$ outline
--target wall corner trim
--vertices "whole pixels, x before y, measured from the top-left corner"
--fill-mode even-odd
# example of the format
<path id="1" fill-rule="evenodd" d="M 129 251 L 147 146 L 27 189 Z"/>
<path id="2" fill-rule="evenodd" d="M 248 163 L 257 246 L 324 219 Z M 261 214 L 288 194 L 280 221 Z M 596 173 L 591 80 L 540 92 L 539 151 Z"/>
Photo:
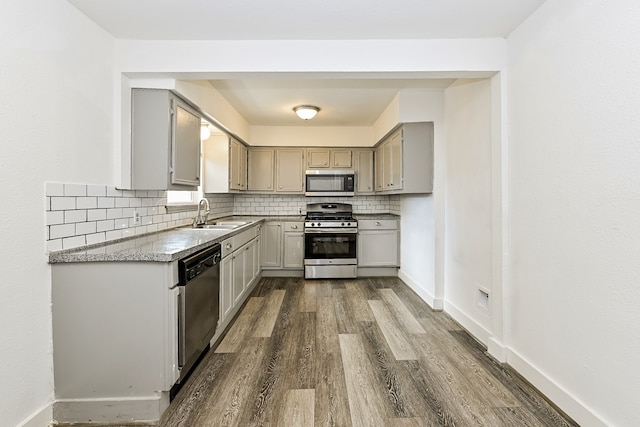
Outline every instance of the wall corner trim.
<path id="1" fill-rule="evenodd" d="M 406 284 L 421 298 L 434 310 L 443 310 L 444 306 L 444 300 L 441 298 L 436 298 L 430 293 L 415 281 L 401 269 L 398 272 L 398 278 L 402 280 Z"/>

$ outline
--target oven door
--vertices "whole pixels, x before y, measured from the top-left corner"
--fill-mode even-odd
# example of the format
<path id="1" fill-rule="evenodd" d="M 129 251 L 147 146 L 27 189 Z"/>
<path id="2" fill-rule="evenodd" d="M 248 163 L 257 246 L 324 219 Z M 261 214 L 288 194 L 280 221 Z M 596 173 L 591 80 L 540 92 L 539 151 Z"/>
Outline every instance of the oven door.
<path id="1" fill-rule="evenodd" d="M 305 246 L 304 256 L 305 260 L 305 265 L 327 265 L 350 264 L 357 264 L 356 251 L 357 229 L 344 229 L 338 228 L 334 229 L 328 228 L 326 229 L 306 229 L 304 234 Z"/>

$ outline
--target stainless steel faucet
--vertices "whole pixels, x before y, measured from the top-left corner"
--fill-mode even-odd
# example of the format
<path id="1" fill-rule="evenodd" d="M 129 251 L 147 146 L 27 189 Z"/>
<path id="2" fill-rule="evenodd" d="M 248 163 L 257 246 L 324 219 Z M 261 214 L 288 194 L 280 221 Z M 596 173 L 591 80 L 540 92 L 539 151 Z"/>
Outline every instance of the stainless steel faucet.
<path id="1" fill-rule="evenodd" d="M 206 223 L 210 208 L 209 202 L 206 198 L 202 198 L 198 203 L 197 215 L 194 219 L 193 223 L 193 227 L 198 227 L 203 225 Z M 205 209 L 203 213 L 201 213 L 201 208 L 204 203 Z"/>

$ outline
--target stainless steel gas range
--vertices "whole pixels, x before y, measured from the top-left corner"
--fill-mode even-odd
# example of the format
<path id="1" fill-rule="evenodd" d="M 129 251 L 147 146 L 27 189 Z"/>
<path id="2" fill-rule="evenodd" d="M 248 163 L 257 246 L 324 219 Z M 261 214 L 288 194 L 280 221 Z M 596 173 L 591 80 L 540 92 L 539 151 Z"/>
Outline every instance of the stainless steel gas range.
<path id="1" fill-rule="evenodd" d="M 357 277 L 357 260 L 356 255 L 357 229 L 357 220 L 353 218 L 351 205 L 342 203 L 315 203 L 307 205 L 307 215 L 305 219 L 304 234 L 305 248 L 304 252 L 305 278 L 313 279 L 320 278 L 352 278 Z"/>

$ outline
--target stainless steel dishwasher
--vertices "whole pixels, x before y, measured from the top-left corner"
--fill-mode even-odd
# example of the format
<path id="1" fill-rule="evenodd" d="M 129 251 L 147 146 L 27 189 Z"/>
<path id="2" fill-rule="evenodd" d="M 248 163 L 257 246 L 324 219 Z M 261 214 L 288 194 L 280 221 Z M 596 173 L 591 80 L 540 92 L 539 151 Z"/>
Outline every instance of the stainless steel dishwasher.
<path id="1" fill-rule="evenodd" d="M 211 247 L 203 250 L 179 261 L 179 296 L 178 359 L 180 371 L 179 383 L 183 380 L 194 366 L 214 335 L 219 321 L 220 267 L 221 251 L 219 243 Z"/>

